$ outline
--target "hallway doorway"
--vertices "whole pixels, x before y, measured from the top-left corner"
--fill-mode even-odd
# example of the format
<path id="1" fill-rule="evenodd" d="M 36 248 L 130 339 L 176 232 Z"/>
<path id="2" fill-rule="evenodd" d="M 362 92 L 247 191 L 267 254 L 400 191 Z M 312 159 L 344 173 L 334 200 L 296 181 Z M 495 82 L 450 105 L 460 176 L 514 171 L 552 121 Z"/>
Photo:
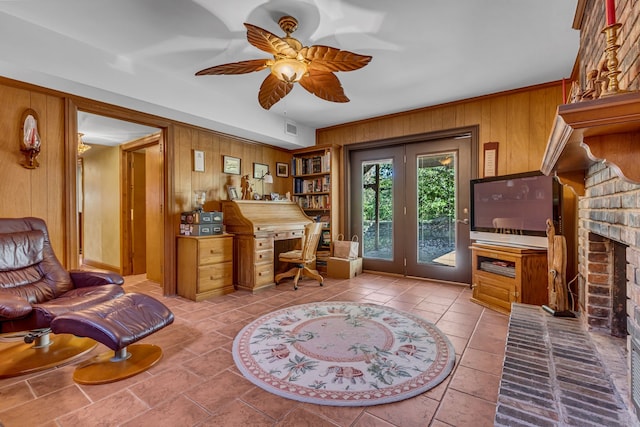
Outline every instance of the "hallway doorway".
<path id="1" fill-rule="evenodd" d="M 162 284 L 162 251 L 164 246 L 162 229 L 163 171 L 162 149 L 163 135 L 160 129 L 84 112 L 78 111 L 78 130 L 82 135 L 83 143 L 91 148 L 83 152 L 78 151 L 79 165 L 76 186 L 78 205 L 78 247 L 85 265 L 126 275 L 147 273 L 148 279 Z"/>
<path id="2" fill-rule="evenodd" d="M 123 168 L 124 168 L 121 199 L 124 206 L 122 242 L 122 270 L 124 275 L 137 275 L 146 273 L 147 279 L 158 283 L 162 283 L 163 259 L 162 252 L 164 245 L 162 222 L 162 172 L 163 168 L 162 159 L 162 133 L 157 132 L 139 140 L 121 145 Z"/>

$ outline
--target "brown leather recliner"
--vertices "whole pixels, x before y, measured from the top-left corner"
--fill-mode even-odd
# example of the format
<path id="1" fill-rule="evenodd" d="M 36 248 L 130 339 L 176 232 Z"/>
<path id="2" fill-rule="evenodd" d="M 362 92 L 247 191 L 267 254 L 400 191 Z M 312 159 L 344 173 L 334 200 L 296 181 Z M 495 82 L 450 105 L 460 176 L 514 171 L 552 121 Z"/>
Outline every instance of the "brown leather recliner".
<path id="1" fill-rule="evenodd" d="M 121 296 L 125 293 L 121 286 L 125 280 L 119 274 L 82 271 L 66 271 L 56 257 L 51 246 L 45 221 L 38 218 L 9 218 L 0 220 L 0 333 L 19 332 L 42 329 L 29 341 L 29 333 L 24 334 L 28 343 L 41 336 L 47 338 L 48 330 L 53 319 L 62 314 L 81 311 Z M 12 367 L 5 373 L 0 365 L 0 377 L 11 375 Z M 35 371 L 35 366 L 26 368 Z"/>
<path id="2" fill-rule="evenodd" d="M 81 310 L 122 295 L 124 291 L 121 286 L 125 280 L 119 274 L 82 271 L 66 271 L 56 257 L 51 246 L 45 222 L 38 218 L 21 218 L 19 219 L 0 219 L 0 333 L 11 332 L 48 327 L 55 316 L 68 312 Z"/>

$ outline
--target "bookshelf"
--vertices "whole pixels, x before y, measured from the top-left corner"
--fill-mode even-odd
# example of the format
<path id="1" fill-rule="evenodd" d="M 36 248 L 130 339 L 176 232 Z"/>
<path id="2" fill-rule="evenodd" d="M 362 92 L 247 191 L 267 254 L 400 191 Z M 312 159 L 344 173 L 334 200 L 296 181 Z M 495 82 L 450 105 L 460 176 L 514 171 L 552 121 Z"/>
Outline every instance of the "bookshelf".
<path id="1" fill-rule="evenodd" d="M 317 267 L 321 272 L 326 270 L 326 262 L 329 256 L 330 244 L 338 235 L 338 223 L 339 171 L 339 156 L 340 146 L 315 146 L 294 151 L 292 161 L 291 169 L 293 180 L 292 200 L 301 207 L 306 215 L 323 224 L 323 233 L 316 253 L 317 259 Z"/>

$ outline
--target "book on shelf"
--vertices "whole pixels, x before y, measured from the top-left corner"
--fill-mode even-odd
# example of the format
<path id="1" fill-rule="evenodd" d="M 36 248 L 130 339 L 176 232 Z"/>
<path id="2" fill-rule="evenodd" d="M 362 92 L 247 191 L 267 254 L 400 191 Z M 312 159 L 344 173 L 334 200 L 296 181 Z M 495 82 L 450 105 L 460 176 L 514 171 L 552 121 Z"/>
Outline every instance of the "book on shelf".
<path id="1" fill-rule="evenodd" d="M 327 250 L 318 249 L 316 252 L 316 262 L 325 263 L 327 262 L 330 256 L 330 252 L 331 251 Z"/>
<path id="2" fill-rule="evenodd" d="M 293 157 L 291 167 L 293 175 L 301 175 L 325 173 L 330 172 L 330 164 L 331 162 L 330 151 L 326 151 L 325 154 L 306 157 Z"/>
<path id="3" fill-rule="evenodd" d="M 303 196 L 294 196 L 294 200 L 301 208 L 306 209 L 330 209 L 330 200 L 329 195 L 305 195 Z"/>
<path id="4" fill-rule="evenodd" d="M 321 240 L 321 244 L 324 246 L 329 246 L 331 242 L 331 235 L 329 230 L 324 230 L 322 231 Z"/>
<path id="5" fill-rule="evenodd" d="M 328 176 L 324 178 L 321 177 L 312 179 L 294 178 L 294 194 L 313 193 L 328 192 L 330 188 L 330 179 Z"/>
<path id="6" fill-rule="evenodd" d="M 329 228 L 330 226 L 330 216 L 327 214 L 323 215 L 319 215 L 316 222 L 320 222 L 322 223 L 324 228 Z"/>

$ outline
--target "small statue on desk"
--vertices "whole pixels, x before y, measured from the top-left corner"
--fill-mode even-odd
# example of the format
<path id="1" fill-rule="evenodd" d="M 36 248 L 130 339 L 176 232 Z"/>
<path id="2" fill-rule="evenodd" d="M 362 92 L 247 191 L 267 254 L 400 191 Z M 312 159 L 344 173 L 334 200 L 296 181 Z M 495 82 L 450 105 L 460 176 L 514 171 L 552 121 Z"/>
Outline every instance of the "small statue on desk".
<path id="1" fill-rule="evenodd" d="M 244 175 L 241 179 L 241 187 L 242 199 L 245 200 L 251 200 L 252 198 L 252 194 L 253 190 L 251 187 L 250 178 L 249 180 L 249 175 Z"/>

